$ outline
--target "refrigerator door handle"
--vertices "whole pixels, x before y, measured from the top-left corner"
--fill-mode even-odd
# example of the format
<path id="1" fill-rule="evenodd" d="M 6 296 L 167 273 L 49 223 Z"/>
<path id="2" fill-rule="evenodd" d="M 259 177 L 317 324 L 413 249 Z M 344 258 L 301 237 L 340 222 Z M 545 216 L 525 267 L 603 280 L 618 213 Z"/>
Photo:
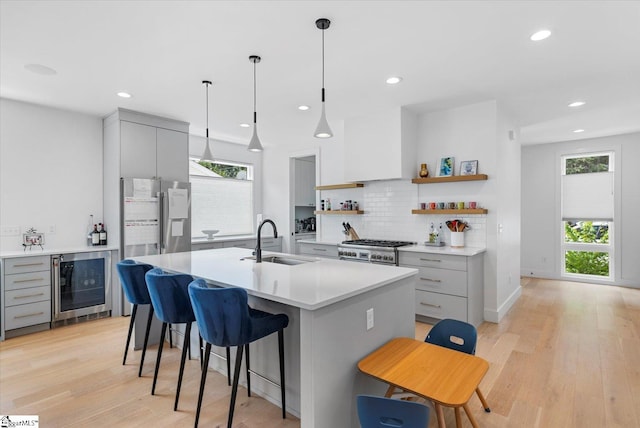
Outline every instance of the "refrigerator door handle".
<path id="1" fill-rule="evenodd" d="M 165 245 L 164 244 L 164 210 L 165 192 L 158 192 L 158 229 L 159 233 L 157 246 L 159 254 L 164 252 Z"/>
<path id="2" fill-rule="evenodd" d="M 51 260 L 52 264 L 53 298 L 52 297 L 53 315 L 53 319 L 56 320 L 60 312 L 60 262 L 62 259 L 62 255 L 57 256 L 52 256 Z"/>

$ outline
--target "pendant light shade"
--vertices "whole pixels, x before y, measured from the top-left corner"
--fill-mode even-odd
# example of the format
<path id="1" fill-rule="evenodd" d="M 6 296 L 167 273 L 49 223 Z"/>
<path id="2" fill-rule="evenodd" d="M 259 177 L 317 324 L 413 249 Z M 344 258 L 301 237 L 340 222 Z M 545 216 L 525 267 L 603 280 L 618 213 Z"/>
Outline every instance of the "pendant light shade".
<path id="1" fill-rule="evenodd" d="M 254 72 L 254 76 L 253 80 L 254 86 L 254 100 L 253 123 L 253 134 L 248 147 L 248 151 L 259 152 L 264 150 L 257 134 L 257 124 L 256 101 L 256 64 L 260 62 L 261 58 L 255 55 L 253 55 L 248 58 L 253 64 Z"/>
<path id="2" fill-rule="evenodd" d="M 208 113 L 209 105 L 208 95 L 209 93 L 209 87 L 213 82 L 206 80 L 201 81 L 206 87 L 206 134 L 205 149 L 203 154 L 200 160 L 205 161 L 214 162 L 213 156 L 210 145 L 208 121 L 209 117 L 209 111 Z"/>
<path id="3" fill-rule="evenodd" d="M 324 75 L 324 32 L 330 25 L 330 20 L 325 18 L 321 18 L 316 21 L 316 25 L 318 29 L 322 30 L 322 83 L 321 102 L 322 100 L 321 116 L 319 122 L 315 131 L 314 136 L 318 138 L 329 138 L 333 136 L 333 134 L 330 128 L 326 118 L 325 107 L 325 98 Z"/>

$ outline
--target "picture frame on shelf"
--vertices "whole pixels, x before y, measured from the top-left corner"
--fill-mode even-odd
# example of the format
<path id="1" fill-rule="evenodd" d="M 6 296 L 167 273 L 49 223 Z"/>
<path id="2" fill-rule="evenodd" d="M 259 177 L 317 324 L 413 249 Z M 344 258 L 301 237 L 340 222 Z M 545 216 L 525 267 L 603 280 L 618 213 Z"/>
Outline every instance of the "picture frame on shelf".
<path id="1" fill-rule="evenodd" d="M 471 160 L 469 161 L 462 161 L 460 164 L 460 176 L 476 175 L 477 173 L 478 161 L 476 160 Z"/>
<path id="2" fill-rule="evenodd" d="M 454 176 L 455 157 L 444 157 L 440 159 L 438 171 L 438 176 L 443 177 Z"/>

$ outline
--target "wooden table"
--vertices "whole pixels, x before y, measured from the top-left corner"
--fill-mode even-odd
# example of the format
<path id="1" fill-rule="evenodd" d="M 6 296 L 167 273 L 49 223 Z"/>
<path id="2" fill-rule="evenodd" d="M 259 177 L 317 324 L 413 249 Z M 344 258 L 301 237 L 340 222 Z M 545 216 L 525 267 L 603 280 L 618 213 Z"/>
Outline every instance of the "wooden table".
<path id="1" fill-rule="evenodd" d="M 466 404 L 489 368 L 488 362 L 482 358 L 409 338 L 402 337 L 393 339 L 357 363 L 359 370 L 390 385 L 387 396 L 391 396 L 391 391 L 396 387 L 434 402 L 439 427 L 444 428 L 445 424 L 442 406 L 454 407 L 457 425 L 460 426 L 460 406 L 464 409 L 473 427 L 479 427 Z"/>

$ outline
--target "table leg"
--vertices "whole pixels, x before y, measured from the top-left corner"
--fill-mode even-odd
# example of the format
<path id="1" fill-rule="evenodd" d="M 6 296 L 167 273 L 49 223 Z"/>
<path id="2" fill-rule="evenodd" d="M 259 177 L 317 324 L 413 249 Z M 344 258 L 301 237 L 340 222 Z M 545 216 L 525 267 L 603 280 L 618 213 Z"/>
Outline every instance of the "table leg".
<path id="1" fill-rule="evenodd" d="M 474 428 L 479 428 L 477 423 L 474 418 L 469 408 L 467 403 L 466 402 L 463 406 L 464 409 L 471 423 Z"/>
<path id="2" fill-rule="evenodd" d="M 434 403 L 437 417 L 438 425 L 439 428 L 446 428 L 446 425 L 443 410 L 442 405 L 436 402 Z"/>
<path id="3" fill-rule="evenodd" d="M 384 396 L 388 398 L 391 397 L 395 389 L 395 387 L 396 386 L 390 385 L 387 390 Z"/>
<path id="4" fill-rule="evenodd" d="M 456 428 L 462 428 L 461 416 L 460 407 L 456 407 L 454 408 L 456 423 Z"/>

